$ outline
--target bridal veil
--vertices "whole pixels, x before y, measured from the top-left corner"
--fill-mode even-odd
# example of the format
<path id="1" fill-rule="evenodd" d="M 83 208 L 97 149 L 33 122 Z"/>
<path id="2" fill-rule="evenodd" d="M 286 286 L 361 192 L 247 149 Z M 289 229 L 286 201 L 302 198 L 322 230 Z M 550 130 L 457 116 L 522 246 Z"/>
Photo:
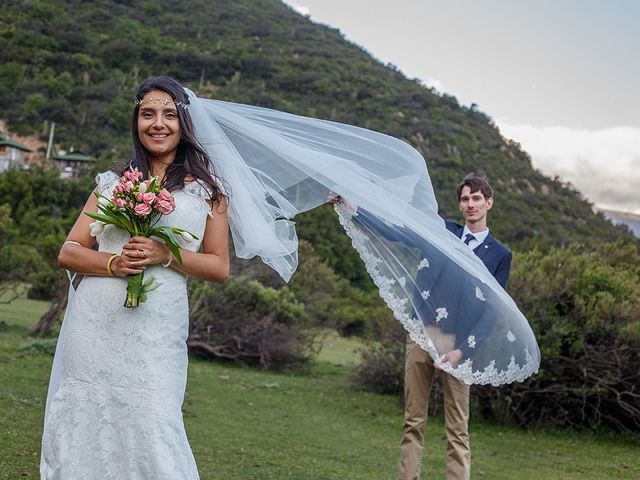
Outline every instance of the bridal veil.
<path id="1" fill-rule="evenodd" d="M 409 144 L 387 135 L 354 126 L 299 116 L 269 109 L 216 100 L 202 99 L 187 89 L 196 136 L 211 158 L 229 193 L 229 218 L 236 254 L 243 259 L 258 256 L 288 281 L 297 267 L 297 240 L 293 217 L 326 202 L 332 191 L 358 206 L 355 214 L 340 206 L 336 208 L 342 225 L 365 264 L 383 299 L 414 341 L 430 354 L 442 369 L 470 384 L 502 384 L 523 380 L 538 370 L 540 359 L 539 349 L 529 324 L 512 299 L 497 282 L 470 248 L 448 231 L 438 213 L 438 208 L 424 158 Z M 451 348 L 451 331 L 468 332 L 453 342 L 466 353 L 459 365 L 441 363 L 442 356 Z M 416 283 L 419 270 L 421 281 Z"/>

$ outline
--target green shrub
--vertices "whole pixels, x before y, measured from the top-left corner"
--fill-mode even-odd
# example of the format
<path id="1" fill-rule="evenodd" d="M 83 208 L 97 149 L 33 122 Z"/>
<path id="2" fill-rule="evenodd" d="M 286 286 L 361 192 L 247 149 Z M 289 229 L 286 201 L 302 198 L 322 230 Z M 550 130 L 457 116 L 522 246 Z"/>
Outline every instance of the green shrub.
<path id="1" fill-rule="evenodd" d="M 276 289 L 264 286 L 257 281 L 241 276 L 232 279 L 223 284 L 212 284 L 193 280 L 189 285 L 190 309 L 190 334 L 187 342 L 191 353 L 204 357 L 229 360 L 242 364 L 279 370 L 288 369 L 302 369 L 308 366 L 314 352 L 314 339 L 308 324 L 308 318 L 302 306 L 287 287 Z"/>
<path id="2" fill-rule="evenodd" d="M 532 325 L 541 348 L 542 360 L 540 372 L 521 384 L 515 384 L 496 389 L 480 389 L 479 395 L 490 402 L 492 415 L 522 425 L 571 426 L 587 428 L 610 427 L 620 430 L 637 430 L 640 426 L 640 302 L 638 295 L 640 284 L 640 261 L 635 244 L 618 242 L 594 245 L 596 251 L 588 251 L 584 246 L 572 245 L 565 249 L 552 249 L 547 255 L 535 250 L 516 256 L 509 289 Z"/>
<path id="3" fill-rule="evenodd" d="M 403 390 L 404 374 L 405 343 L 406 333 L 399 322 L 395 322 L 383 331 L 378 341 L 370 340 L 367 347 L 362 351 L 360 364 L 353 370 L 350 376 L 350 382 L 355 386 L 378 393 L 401 395 Z"/>

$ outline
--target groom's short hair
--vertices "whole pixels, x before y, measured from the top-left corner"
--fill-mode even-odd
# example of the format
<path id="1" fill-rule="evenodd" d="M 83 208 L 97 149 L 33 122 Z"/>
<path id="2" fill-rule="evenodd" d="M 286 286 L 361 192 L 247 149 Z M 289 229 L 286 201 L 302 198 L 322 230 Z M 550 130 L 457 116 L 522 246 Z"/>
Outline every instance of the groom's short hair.
<path id="1" fill-rule="evenodd" d="M 456 189 L 457 197 L 459 203 L 461 196 L 462 189 L 466 186 L 470 188 L 471 193 L 474 193 L 480 191 L 486 199 L 493 197 L 493 190 L 492 188 L 486 179 L 476 175 L 472 173 L 466 176 L 458 185 Z"/>

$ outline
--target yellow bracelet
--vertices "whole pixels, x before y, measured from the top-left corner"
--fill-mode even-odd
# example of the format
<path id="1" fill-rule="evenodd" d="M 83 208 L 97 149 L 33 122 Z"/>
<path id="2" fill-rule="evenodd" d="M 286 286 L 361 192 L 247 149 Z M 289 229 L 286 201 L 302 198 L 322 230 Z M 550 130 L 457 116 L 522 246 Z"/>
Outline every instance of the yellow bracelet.
<path id="1" fill-rule="evenodd" d="M 112 254 L 109 258 L 106 266 L 106 270 L 109 276 L 114 276 L 114 274 L 111 269 L 111 265 L 114 259 L 120 255 L 116 254 Z"/>

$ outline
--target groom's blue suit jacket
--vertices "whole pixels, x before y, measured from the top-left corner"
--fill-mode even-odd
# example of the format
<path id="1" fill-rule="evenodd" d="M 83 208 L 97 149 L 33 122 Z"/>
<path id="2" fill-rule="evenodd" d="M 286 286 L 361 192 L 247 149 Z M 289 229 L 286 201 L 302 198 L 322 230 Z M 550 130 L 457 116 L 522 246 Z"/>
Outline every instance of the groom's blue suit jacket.
<path id="1" fill-rule="evenodd" d="M 494 320 L 484 312 L 483 302 L 478 302 L 475 306 L 471 306 L 468 301 L 461 301 L 454 295 L 475 290 L 475 280 L 469 275 L 461 275 L 443 253 L 436 249 L 423 238 L 416 234 L 412 230 L 396 226 L 391 227 L 375 215 L 359 207 L 353 220 L 374 231 L 389 240 L 400 242 L 410 247 L 419 249 L 430 262 L 430 267 L 418 271 L 415 280 L 415 290 L 412 301 L 414 313 L 426 323 L 433 321 L 435 308 L 446 304 L 449 315 L 445 321 L 440 321 L 439 326 L 443 332 L 456 334 L 456 348 L 460 348 L 466 357 L 472 357 L 472 349 L 478 349 L 493 328 Z M 502 287 L 506 287 L 509 275 L 512 255 L 508 249 L 489 234 L 483 243 L 473 250 Z M 464 227 L 456 223 L 447 221 L 446 228 L 460 239 Z M 434 285 L 456 285 L 456 289 L 436 288 L 428 299 L 423 298 L 422 292 L 431 290 Z M 476 342 L 468 342 L 471 335 Z"/>
<path id="2" fill-rule="evenodd" d="M 512 256 L 511 251 L 489 234 L 486 238 L 483 243 L 479 245 L 474 249 L 474 253 L 478 256 L 503 288 L 506 288 L 510 271 Z M 464 228 L 463 226 L 451 221 L 446 221 L 446 228 L 453 233 L 461 239 Z"/>

